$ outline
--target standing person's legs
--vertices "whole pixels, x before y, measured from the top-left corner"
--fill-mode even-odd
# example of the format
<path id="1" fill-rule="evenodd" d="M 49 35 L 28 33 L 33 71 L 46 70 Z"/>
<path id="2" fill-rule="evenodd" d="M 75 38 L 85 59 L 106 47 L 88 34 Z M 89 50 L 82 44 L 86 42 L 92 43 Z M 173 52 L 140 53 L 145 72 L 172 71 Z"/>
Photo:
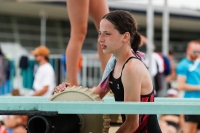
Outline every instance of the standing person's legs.
<path id="1" fill-rule="evenodd" d="M 100 22 L 103 16 L 109 12 L 109 10 L 106 0 L 90 0 L 89 7 L 89 13 L 91 16 L 93 20 L 97 30 L 98 33 L 99 29 Z M 107 62 L 109 59 L 111 55 L 109 54 L 104 54 L 103 51 L 100 46 L 98 42 L 97 45 L 99 57 L 101 64 L 102 72 L 103 72 L 107 63 Z"/>
<path id="2" fill-rule="evenodd" d="M 198 123 L 195 121 L 199 118 L 198 117 L 197 115 L 185 115 L 184 130 L 183 128 L 184 132 L 185 133 L 197 133 L 197 129 Z"/>
<path id="3" fill-rule="evenodd" d="M 78 59 L 79 59 L 82 47 L 87 31 L 88 20 L 89 8 L 89 0 L 67 0 L 67 7 L 70 23 L 71 27 L 71 31 L 70 38 L 66 51 L 66 55 L 67 63 L 66 61 L 67 67 L 67 82 L 71 83 L 71 85 L 78 85 L 77 75 L 78 73 Z"/>

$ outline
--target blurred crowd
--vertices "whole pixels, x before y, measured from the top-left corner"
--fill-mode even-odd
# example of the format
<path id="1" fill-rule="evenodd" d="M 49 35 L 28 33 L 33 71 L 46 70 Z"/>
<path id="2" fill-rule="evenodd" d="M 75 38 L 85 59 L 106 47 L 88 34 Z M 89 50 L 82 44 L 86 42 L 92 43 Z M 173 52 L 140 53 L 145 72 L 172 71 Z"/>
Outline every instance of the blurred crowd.
<path id="1" fill-rule="evenodd" d="M 173 70 L 170 75 L 169 75 L 165 78 L 169 85 L 167 92 L 168 97 L 172 97 L 174 98 L 178 97 L 191 98 L 200 98 L 200 46 L 200 41 L 196 40 L 189 41 L 186 50 L 186 57 L 181 60 L 176 66 L 175 64 L 177 63 L 171 63 L 171 68 L 174 69 L 174 73 Z M 160 125 L 163 132 L 164 133 L 176 133 L 180 132 L 185 133 L 198 133 L 198 129 L 200 129 L 200 115 L 164 115 L 164 114 L 160 116 Z M 175 78 L 177 81 L 177 85 L 175 89 L 170 83 L 171 83 Z M 172 57 L 171 51 L 168 57 L 171 61 Z M 184 90 L 184 94 L 182 96 L 180 92 L 183 92 Z"/>
<path id="2" fill-rule="evenodd" d="M 169 51 L 169 55 L 164 55 L 161 53 L 156 51 L 156 47 L 154 47 L 151 60 L 151 64 L 152 70 L 151 75 L 153 78 L 154 83 L 155 93 L 157 97 L 164 97 L 175 98 L 179 97 L 190 98 L 200 98 L 200 41 L 196 40 L 191 40 L 188 44 L 186 51 L 186 57 L 182 59 L 179 63 L 174 58 L 174 51 Z M 28 95 L 35 96 L 45 96 L 49 97 L 53 94 L 53 90 L 56 85 L 55 80 L 55 72 L 52 66 L 49 62 L 49 56 L 50 52 L 48 48 L 44 46 L 40 46 L 35 49 L 30 53 L 36 58 L 34 58 L 37 64 L 34 68 L 34 77 L 32 89 Z M 180 130 L 184 133 L 197 133 L 198 129 L 200 125 L 200 116 L 186 115 L 166 115 L 164 114 L 160 116 L 160 125 L 163 133 L 178 133 Z M 25 133 L 26 129 L 25 128 L 27 124 L 27 116 L 0 116 L 0 133 Z M 3 53 L 0 48 L 0 85 L 6 82 L 6 71 L 8 74 L 8 61 Z M 20 61 L 20 68 L 27 67 L 27 60 L 24 56 Z M 66 74 L 66 57 L 64 53 L 61 58 L 61 62 L 64 62 L 62 67 Z M 82 65 L 82 57 L 80 57 L 79 62 L 77 67 L 78 71 L 81 71 Z M 19 90 L 15 89 L 12 91 L 12 95 L 17 96 L 21 95 Z M 150 60 L 146 57 L 146 63 L 148 64 Z M 142 43 L 145 43 L 144 39 Z"/>
<path id="3" fill-rule="evenodd" d="M 13 89 L 11 93 L 11 95 L 16 96 L 39 96 L 50 97 L 53 93 L 55 85 L 56 87 L 55 72 L 53 67 L 49 62 L 49 58 L 50 50 L 45 46 L 39 46 L 34 50 L 29 52 L 34 56 L 34 63 L 33 67 L 30 68 L 33 70 L 28 73 L 32 72 L 33 76 L 33 81 L 31 89 L 25 95 L 20 92 L 22 90 L 18 89 Z M 25 133 L 27 132 L 26 128 L 28 121 L 28 117 L 26 116 L 22 116 L 17 115 L 13 116 L 0 116 L 0 133 Z M 6 81 L 7 75 L 9 75 L 9 73 L 7 72 L 10 67 L 8 61 L 9 63 L 9 61 L 3 53 L 0 46 L 0 86 L 4 85 Z M 27 56 L 22 56 L 19 62 L 19 67 L 23 70 L 25 70 L 29 69 L 29 65 L 31 64 Z M 63 54 L 60 59 L 63 71 L 66 75 L 66 58 L 65 54 Z M 82 65 L 82 56 L 80 56 L 78 65 L 77 67 L 78 71 L 81 71 Z M 29 82 L 27 78 L 32 78 L 26 76 L 26 78 L 24 78 L 25 82 Z M 79 75 L 76 76 L 79 77 Z"/>

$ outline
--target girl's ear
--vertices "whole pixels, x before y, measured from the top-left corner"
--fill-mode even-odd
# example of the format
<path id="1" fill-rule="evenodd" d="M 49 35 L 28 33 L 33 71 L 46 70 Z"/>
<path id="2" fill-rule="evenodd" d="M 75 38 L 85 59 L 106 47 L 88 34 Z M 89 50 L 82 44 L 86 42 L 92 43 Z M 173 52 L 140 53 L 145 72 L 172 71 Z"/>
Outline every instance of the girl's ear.
<path id="1" fill-rule="evenodd" d="M 123 38 L 122 42 L 124 43 L 128 43 L 130 39 L 130 33 L 129 32 L 125 32 Z"/>

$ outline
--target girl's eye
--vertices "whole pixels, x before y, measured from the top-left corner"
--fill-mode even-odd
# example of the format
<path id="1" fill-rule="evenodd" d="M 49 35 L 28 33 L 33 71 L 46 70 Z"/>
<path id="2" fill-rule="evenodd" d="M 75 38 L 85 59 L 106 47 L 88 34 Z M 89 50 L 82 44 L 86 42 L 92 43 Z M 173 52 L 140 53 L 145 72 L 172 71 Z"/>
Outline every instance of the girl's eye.
<path id="1" fill-rule="evenodd" d="M 99 32 L 99 35 L 102 35 L 107 36 L 111 34 L 109 33 L 103 33 Z"/>

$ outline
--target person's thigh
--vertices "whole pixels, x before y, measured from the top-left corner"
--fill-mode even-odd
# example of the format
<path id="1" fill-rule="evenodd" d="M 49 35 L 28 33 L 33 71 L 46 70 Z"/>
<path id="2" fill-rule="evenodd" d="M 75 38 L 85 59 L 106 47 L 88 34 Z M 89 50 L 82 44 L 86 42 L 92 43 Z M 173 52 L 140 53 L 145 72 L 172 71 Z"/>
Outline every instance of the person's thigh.
<path id="1" fill-rule="evenodd" d="M 88 21 L 89 9 L 89 0 L 67 0 L 67 9 L 70 22 L 71 28 L 71 35 L 76 34 L 77 34 L 83 31 L 84 32 L 88 31 L 87 30 Z"/>
<path id="2" fill-rule="evenodd" d="M 92 18 L 97 29 L 98 31 L 99 27 L 99 24 L 103 16 L 109 12 L 109 10 L 106 0 L 90 0 L 89 7 L 89 13 Z"/>
<path id="3" fill-rule="evenodd" d="M 197 127 L 198 126 L 197 121 L 199 116 L 195 115 L 187 115 L 183 116 L 185 117 L 184 129 L 184 133 L 196 133 Z"/>
<path id="4" fill-rule="evenodd" d="M 183 127 L 184 133 L 196 133 L 197 127 L 197 123 L 191 122 L 185 122 L 184 125 L 184 129 Z"/>
<path id="5" fill-rule="evenodd" d="M 168 133 L 178 133 L 177 129 L 173 126 L 169 125 L 168 125 L 167 129 Z"/>
<path id="6" fill-rule="evenodd" d="M 19 127 L 14 128 L 13 133 L 27 133 L 27 132 L 26 128 L 22 126 L 17 126 Z"/>
<path id="7" fill-rule="evenodd" d="M 168 126 L 166 122 L 162 120 L 160 120 L 159 125 L 161 129 L 162 133 L 168 133 Z"/>

